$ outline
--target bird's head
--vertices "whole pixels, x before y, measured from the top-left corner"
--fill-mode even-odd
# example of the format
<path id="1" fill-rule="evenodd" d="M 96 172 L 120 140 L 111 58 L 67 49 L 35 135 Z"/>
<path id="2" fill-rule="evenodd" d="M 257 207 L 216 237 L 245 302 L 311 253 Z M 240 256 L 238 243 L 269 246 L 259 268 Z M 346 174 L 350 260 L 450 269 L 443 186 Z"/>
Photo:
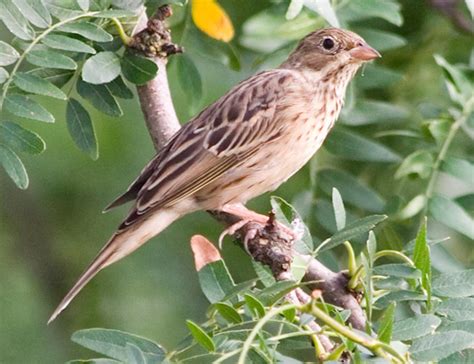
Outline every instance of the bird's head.
<path id="1" fill-rule="evenodd" d="M 298 46 L 290 55 L 288 59 L 283 66 L 294 68 L 305 69 L 316 71 L 329 70 L 347 66 L 356 70 L 365 62 L 378 58 L 380 54 L 366 43 L 363 38 L 353 32 L 347 30 L 336 28 L 326 28 L 311 33 L 301 40 Z"/>

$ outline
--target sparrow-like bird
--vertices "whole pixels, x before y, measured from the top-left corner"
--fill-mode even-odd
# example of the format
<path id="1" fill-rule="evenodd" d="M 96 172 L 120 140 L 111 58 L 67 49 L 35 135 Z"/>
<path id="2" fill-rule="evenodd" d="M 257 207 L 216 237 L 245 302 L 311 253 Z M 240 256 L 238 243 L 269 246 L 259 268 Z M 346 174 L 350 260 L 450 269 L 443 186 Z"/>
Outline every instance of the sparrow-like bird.
<path id="1" fill-rule="evenodd" d="M 279 68 L 259 73 L 240 83 L 182 127 L 142 171 L 125 193 L 109 205 L 108 209 L 132 200 L 136 201 L 130 213 L 53 313 L 49 322 L 55 319 L 79 292 L 100 270 L 130 254 L 181 216 L 197 210 L 231 210 L 232 204 L 243 203 L 254 197 L 275 189 L 300 169 L 319 148 L 338 117 L 342 106 L 347 85 L 364 62 L 380 57 L 379 53 L 368 45 L 361 37 L 350 31 L 334 28 L 329 28 L 309 33 Z"/>

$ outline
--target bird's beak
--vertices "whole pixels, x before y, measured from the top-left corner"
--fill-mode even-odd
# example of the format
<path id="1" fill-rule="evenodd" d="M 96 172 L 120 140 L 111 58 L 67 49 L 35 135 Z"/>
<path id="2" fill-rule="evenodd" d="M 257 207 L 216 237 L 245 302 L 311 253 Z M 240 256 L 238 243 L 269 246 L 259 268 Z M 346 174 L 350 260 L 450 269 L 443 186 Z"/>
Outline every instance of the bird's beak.
<path id="1" fill-rule="evenodd" d="M 380 53 L 376 50 L 368 45 L 364 43 L 355 47 L 349 51 L 350 55 L 354 58 L 358 60 L 364 61 L 368 61 L 381 57 Z"/>

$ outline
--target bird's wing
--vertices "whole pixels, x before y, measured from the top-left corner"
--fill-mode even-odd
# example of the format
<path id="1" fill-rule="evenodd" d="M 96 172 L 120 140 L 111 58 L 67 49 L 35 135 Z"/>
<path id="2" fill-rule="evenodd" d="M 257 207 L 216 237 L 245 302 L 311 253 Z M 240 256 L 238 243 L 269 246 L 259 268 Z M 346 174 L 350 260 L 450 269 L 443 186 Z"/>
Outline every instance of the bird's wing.
<path id="1" fill-rule="evenodd" d="M 172 205 L 186 198 L 223 175 L 228 170 L 242 163 L 262 145 L 281 136 L 281 124 L 274 115 L 285 91 L 285 86 L 290 83 L 293 77 L 290 71 L 280 69 L 261 73 L 241 83 L 206 109 L 182 128 L 160 154 L 164 156 L 153 167 L 153 173 L 144 181 L 139 177 L 129 191 L 134 190 L 140 184 L 140 189 L 136 194 L 136 206 L 123 224 L 122 228 L 129 226 L 141 216 L 146 214 L 149 210 Z M 149 174 L 149 169 L 145 168 L 144 173 Z"/>

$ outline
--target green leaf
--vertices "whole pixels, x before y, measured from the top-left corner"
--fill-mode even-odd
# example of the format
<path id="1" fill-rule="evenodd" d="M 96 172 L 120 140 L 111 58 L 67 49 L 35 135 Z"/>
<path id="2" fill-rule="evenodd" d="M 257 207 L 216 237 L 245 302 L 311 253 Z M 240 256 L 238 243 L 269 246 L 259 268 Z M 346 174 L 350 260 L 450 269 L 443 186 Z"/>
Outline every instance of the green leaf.
<path id="1" fill-rule="evenodd" d="M 398 179 L 410 175 L 417 175 L 423 179 L 429 177 L 433 166 L 434 161 L 432 155 L 428 151 L 420 150 L 421 151 L 416 151 L 405 158 L 397 170 L 395 174 L 395 178 Z"/>
<path id="2" fill-rule="evenodd" d="M 114 9 L 110 10 L 106 10 L 95 13 L 91 16 L 98 18 L 106 18 L 104 19 L 113 18 L 122 18 L 126 17 L 128 18 L 132 18 L 137 16 L 134 12 L 127 10 L 117 9 Z"/>
<path id="3" fill-rule="evenodd" d="M 123 77 L 117 77 L 111 82 L 104 85 L 109 90 L 112 95 L 123 99 L 132 99 L 134 96 L 133 92 L 130 90 L 124 82 L 122 78 Z"/>
<path id="4" fill-rule="evenodd" d="M 57 52 L 52 51 L 48 50 L 35 50 L 30 52 L 26 56 L 26 60 L 30 63 L 37 66 L 48 68 L 62 69 L 69 70 L 75 70 L 77 67 L 77 65 L 73 59 Z"/>
<path id="5" fill-rule="evenodd" d="M 474 164 L 466 160 L 461 159 L 457 158 L 449 157 L 441 164 L 441 170 L 470 184 L 470 185 L 474 185 Z"/>
<path id="6" fill-rule="evenodd" d="M 126 344 L 126 349 L 128 356 L 128 358 L 127 363 L 136 364 L 147 364 L 147 361 L 144 354 L 136 345 L 129 343 Z"/>
<path id="7" fill-rule="evenodd" d="M 427 127 L 429 132 L 434 139 L 438 145 L 441 145 L 445 140 L 449 132 L 451 126 L 451 122 L 447 120 L 432 120 L 427 123 Z"/>
<path id="8" fill-rule="evenodd" d="M 421 283 L 423 288 L 426 290 L 428 298 L 428 304 L 430 304 L 431 296 L 431 279 L 432 275 L 431 268 L 431 263 L 430 248 L 427 241 L 427 222 L 425 218 L 419 230 L 415 241 L 415 245 L 413 255 L 413 260 L 415 267 L 421 271 L 422 278 Z"/>
<path id="9" fill-rule="evenodd" d="M 120 73 L 121 69 L 120 64 L 120 60 L 116 54 L 112 52 L 107 51 L 105 52 L 101 52 L 88 58 L 83 67 L 82 72 L 82 79 L 87 82 L 93 84 L 100 84 L 107 83 L 111 81 L 117 77 Z"/>
<path id="10" fill-rule="evenodd" d="M 42 43 L 46 45 L 50 48 L 82 53 L 95 54 L 96 50 L 87 44 L 77 39 L 68 36 L 57 34 L 50 34 L 42 39 Z"/>
<path id="11" fill-rule="evenodd" d="M 223 260 L 219 260 L 205 265 L 198 273 L 199 280 L 201 287 L 201 289 L 209 302 L 214 303 L 221 301 L 228 295 L 235 286 L 231 276 Z"/>
<path id="12" fill-rule="evenodd" d="M 438 362 L 438 364 L 470 364 L 474 363 L 474 349 L 465 349 L 467 350 L 460 351 L 449 356 Z"/>
<path id="13" fill-rule="evenodd" d="M 116 117 L 124 115 L 115 97 L 111 93 L 106 85 L 95 85 L 78 80 L 76 85 L 77 91 L 81 97 L 87 100 L 98 110 L 104 113 Z"/>
<path id="14" fill-rule="evenodd" d="M 0 85 L 2 84 L 8 79 L 9 75 L 8 73 L 4 68 L 0 67 Z"/>
<path id="15" fill-rule="evenodd" d="M 378 331 L 378 338 L 379 340 L 388 344 L 391 341 L 392 335 L 394 316 L 396 305 L 393 301 L 387 308 L 384 313 L 381 319 L 380 325 Z"/>
<path id="16" fill-rule="evenodd" d="M 410 340 L 421 337 L 434 332 L 441 322 L 440 318 L 434 315 L 418 315 L 413 317 L 399 321 L 394 322 L 393 329 L 392 340 L 396 341 L 401 340 Z"/>
<path id="17" fill-rule="evenodd" d="M 21 12 L 31 23 L 40 28 L 46 28 L 50 26 L 52 21 L 50 14 L 46 7 L 44 6 L 42 1 L 34 0 L 15 0 L 15 4 Z"/>
<path id="18" fill-rule="evenodd" d="M 459 205 L 471 215 L 474 215 L 474 193 L 470 193 L 472 194 L 468 194 L 457 197 L 454 201 Z"/>
<path id="19" fill-rule="evenodd" d="M 16 86 L 25 91 L 29 93 L 37 94 L 51 97 L 63 100 L 68 99 L 65 93 L 57 87 L 51 83 L 35 75 L 27 73 L 16 73 L 13 81 Z"/>
<path id="20" fill-rule="evenodd" d="M 216 350 L 214 342 L 213 342 L 211 337 L 200 327 L 195 323 L 190 320 L 186 320 L 186 323 L 193 337 L 196 341 L 199 344 L 205 349 L 210 352 L 214 352 Z"/>
<path id="21" fill-rule="evenodd" d="M 383 296 L 376 301 L 376 306 L 381 309 L 387 307 L 390 303 L 394 302 L 413 301 L 423 301 L 427 299 L 424 295 L 417 292 L 405 290 L 401 290 L 399 291 L 393 291 L 384 296 Z"/>
<path id="22" fill-rule="evenodd" d="M 125 78 L 131 82 L 138 85 L 142 85 L 153 79 L 156 75 L 158 71 L 158 67 L 156 63 L 149 59 L 135 55 L 127 51 L 124 56 L 121 60 L 122 72 Z"/>
<path id="23" fill-rule="evenodd" d="M 368 261 L 371 268 L 373 268 L 374 263 L 375 261 L 375 257 L 377 249 L 377 244 L 376 237 L 372 230 L 369 233 L 366 245 L 367 245 Z"/>
<path id="24" fill-rule="evenodd" d="M 466 102 L 472 95 L 474 91 L 474 87 L 472 86 L 472 82 L 465 76 L 459 68 L 452 65 L 447 62 L 442 56 L 438 55 L 434 55 L 435 60 L 438 65 L 443 68 L 444 74 L 448 85 L 448 89 L 453 100 L 462 104 Z"/>
<path id="25" fill-rule="evenodd" d="M 30 40 L 34 39 L 35 35 L 33 28 L 29 24 L 27 20 L 23 15 L 21 11 L 16 7 L 13 1 L 9 0 L 0 0 L 0 18 L 11 33 L 17 37 L 24 40 Z"/>
<path id="26" fill-rule="evenodd" d="M 77 22 L 73 23 L 66 24 L 60 27 L 59 30 L 68 33 L 78 34 L 90 40 L 98 42 L 109 42 L 113 40 L 113 37 L 98 25 L 94 23 L 90 22 Z"/>
<path id="27" fill-rule="evenodd" d="M 443 324 L 438 330 L 439 332 L 446 331 L 450 331 L 457 330 L 469 332 L 469 333 L 474 334 L 474 319 L 470 319 L 472 320 L 454 322 L 450 322 L 446 324 L 444 322 Z"/>
<path id="28" fill-rule="evenodd" d="M 341 118 L 342 122 L 347 125 L 355 126 L 386 122 L 405 119 L 408 115 L 407 111 L 403 108 L 389 103 L 378 101 L 368 100 L 364 100 L 356 103 L 354 107 L 347 111 L 342 113 Z M 372 79 L 373 75 L 370 75 L 370 70 L 365 77 Z M 379 81 L 378 85 L 380 85 Z"/>
<path id="29" fill-rule="evenodd" d="M 262 318 L 265 314 L 265 309 L 263 303 L 255 297 L 249 294 L 245 294 L 244 297 L 246 304 L 252 314 L 255 318 Z"/>
<path id="30" fill-rule="evenodd" d="M 17 50 L 8 44 L 2 41 L 0 41 L 0 66 L 6 66 L 11 64 L 15 62 L 19 57 L 19 53 L 16 51 Z"/>
<path id="31" fill-rule="evenodd" d="M 370 28 L 365 28 L 357 27 L 356 32 L 369 44 L 380 52 L 390 49 L 398 48 L 404 46 L 407 42 L 404 38 L 395 33 L 372 29 Z"/>
<path id="32" fill-rule="evenodd" d="M 263 264 L 252 259 L 251 262 L 254 269 L 259 279 L 264 286 L 267 287 L 274 285 L 276 282 L 275 278 L 273 276 L 269 267 Z"/>
<path id="33" fill-rule="evenodd" d="M 435 219 L 447 226 L 465 235 L 471 239 L 474 239 L 474 219 L 463 209 L 455 202 L 443 196 L 437 195 L 433 196 L 429 204 L 429 211 Z"/>
<path id="34" fill-rule="evenodd" d="M 307 7 L 317 13 L 326 20 L 328 24 L 334 27 L 340 27 L 339 21 L 333 8 L 329 0 L 306 0 L 304 4 Z"/>
<path id="35" fill-rule="evenodd" d="M 346 213 L 343 201 L 341 196 L 337 188 L 333 188 L 332 191 L 332 199 L 333 207 L 337 229 L 339 231 L 343 229 L 345 227 L 346 223 Z"/>
<path id="36" fill-rule="evenodd" d="M 369 64 L 364 70 L 362 76 L 356 79 L 358 87 L 364 89 L 385 89 L 395 84 L 403 79 L 403 74 L 386 67 L 375 65 L 377 64 Z M 405 119 L 410 115 L 405 108 L 398 105 L 388 104 L 390 103 L 377 102 L 377 103 L 369 106 L 374 106 L 374 110 L 376 114 L 368 116 L 359 115 L 366 120 L 373 120 L 376 122 L 381 122 L 396 121 Z M 385 118 L 381 112 L 385 110 L 387 114 Z M 358 112 L 357 107 L 354 111 Z M 372 103 L 375 101 L 368 101 Z"/>
<path id="37" fill-rule="evenodd" d="M 89 114 L 87 111 L 77 100 L 70 98 L 67 105 L 66 114 L 67 127 L 73 140 L 79 149 L 89 154 L 90 157 L 95 160 L 98 158 L 98 154 L 97 141 L 92 122 Z"/>
<path id="38" fill-rule="evenodd" d="M 474 317 L 474 298 L 452 298 L 442 302 L 436 309 L 436 312 L 445 315 L 450 319 L 454 321 L 464 321 L 468 318 Z"/>
<path id="39" fill-rule="evenodd" d="M 62 70 L 54 69 L 38 68 L 33 69 L 26 73 L 37 76 L 45 80 L 50 82 L 59 88 L 63 87 L 74 75 L 74 70 Z"/>
<path id="40" fill-rule="evenodd" d="M 78 5 L 77 0 L 47 0 L 46 5 L 51 14 L 55 17 L 61 20 L 65 20 L 81 15 L 83 12 Z"/>
<path id="41" fill-rule="evenodd" d="M 76 0 L 78 4 L 83 11 L 88 11 L 89 9 L 89 0 Z"/>
<path id="42" fill-rule="evenodd" d="M 190 57 L 185 54 L 181 54 L 176 59 L 176 64 L 178 76 L 178 80 L 183 91 L 187 96 L 190 101 L 195 105 L 198 103 L 202 96 L 202 83 L 200 74 L 193 61 Z"/>
<path id="43" fill-rule="evenodd" d="M 328 151 L 342 158 L 350 160 L 381 162 L 398 162 L 401 158 L 394 152 L 378 142 L 373 141 L 351 131 L 339 128 L 333 131 L 326 140 L 325 145 Z"/>
<path id="44" fill-rule="evenodd" d="M 240 323 L 242 322 L 242 318 L 236 309 L 232 306 L 226 303 L 219 302 L 215 304 L 215 307 L 217 311 L 224 319 L 230 323 Z"/>
<path id="45" fill-rule="evenodd" d="M 465 271 L 448 273 L 441 274 L 433 278 L 432 284 L 432 288 L 434 293 L 439 296 L 450 297 L 463 297 L 474 296 L 474 269 L 466 270 Z"/>
<path id="46" fill-rule="evenodd" d="M 344 7 L 343 7 L 339 13 L 340 19 L 346 21 L 358 21 L 374 17 L 382 18 L 393 24 L 398 26 L 402 25 L 403 21 L 400 9 L 401 5 L 395 1 L 389 0 L 352 0 Z"/>
<path id="47" fill-rule="evenodd" d="M 17 150 L 31 154 L 38 154 L 42 153 L 45 149 L 45 144 L 39 135 L 34 132 L 24 128 L 18 124 L 8 121 L 4 121 L 0 123 L 0 144 L 4 144 L 12 149 Z"/>
<path id="48" fill-rule="evenodd" d="M 299 15 L 303 8 L 304 4 L 304 0 L 291 0 L 285 15 L 286 19 L 290 20 L 294 18 L 298 15 Z"/>
<path id="49" fill-rule="evenodd" d="M 388 217 L 385 215 L 371 215 L 357 220 L 347 225 L 343 230 L 339 231 L 330 238 L 320 250 L 321 251 L 325 251 L 333 248 L 341 244 L 346 240 L 350 240 L 363 234 L 371 230 L 379 223 L 385 220 Z"/>
<path id="50" fill-rule="evenodd" d="M 263 304 L 267 306 L 271 306 L 291 291 L 300 286 L 296 281 L 290 280 L 282 280 L 284 281 L 279 281 L 272 285 L 273 286 L 266 287 L 259 292 L 256 296 L 259 301 Z"/>
<path id="51" fill-rule="evenodd" d="M 427 197 L 423 194 L 421 194 L 416 196 L 405 205 L 401 210 L 396 213 L 395 217 L 402 220 L 411 218 L 412 217 L 416 215 L 424 208 L 427 201 Z"/>
<path id="52" fill-rule="evenodd" d="M 71 340 L 89 349 L 121 361 L 128 362 L 129 356 L 129 350 L 126 344 L 132 344 L 140 349 L 149 363 L 160 363 L 164 361 L 166 353 L 162 347 L 156 343 L 148 339 L 121 331 L 108 329 L 95 328 L 77 331 L 72 335 Z"/>
<path id="53" fill-rule="evenodd" d="M 55 121 L 54 116 L 42 106 L 38 103 L 29 97 L 21 95 L 15 94 L 8 94 L 5 99 L 3 104 L 4 109 L 15 115 L 26 118 L 51 123 Z"/>
<path id="54" fill-rule="evenodd" d="M 385 203 L 381 196 L 376 192 L 360 180 L 352 175 L 342 170 L 330 169 L 323 169 L 318 172 L 318 185 L 325 193 L 330 194 L 333 187 L 337 188 L 341 195 L 345 203 L 349 203 L 355 207 L 364 209 L 371 212 L 381 212 L 384 208 Z"/>
<path id="55" fill-rule="evenodd" d="M 457 352 L 473 346 L 474 344 L 474 335 L 463 331 L 449 331 L 426 336 L 414 341 L 410 349 L 411 357 L 416 360 L 421 361 L 437 361 Z"/>
<path id="56" fill-rule="evenodd" d="M 121 362 L 116 360 L 104 358 L 94 358 L 96 359 L 76 360 L 72 360 L 65 363 L 67 364 L 121 364 Z"/>
<path id="57" fill-rule="evenodd" d="M 405 264 L 386 264 L 375 267 L 373 273 L 377 275 L 384 275 L 388 276 L 399 277 L 409 279 L 417 279 L 421 278 L 421 272 L 417 269 Z"/>
<path id="58" fill-rule="evenodd" d="M 0 144 L 0 163 L 14 183 L 21 189 L 25 189 L 28 187 L 29 181 L 27 173 L 25 167 L 20 159 L 11 149 L 4 145 Z"/>

